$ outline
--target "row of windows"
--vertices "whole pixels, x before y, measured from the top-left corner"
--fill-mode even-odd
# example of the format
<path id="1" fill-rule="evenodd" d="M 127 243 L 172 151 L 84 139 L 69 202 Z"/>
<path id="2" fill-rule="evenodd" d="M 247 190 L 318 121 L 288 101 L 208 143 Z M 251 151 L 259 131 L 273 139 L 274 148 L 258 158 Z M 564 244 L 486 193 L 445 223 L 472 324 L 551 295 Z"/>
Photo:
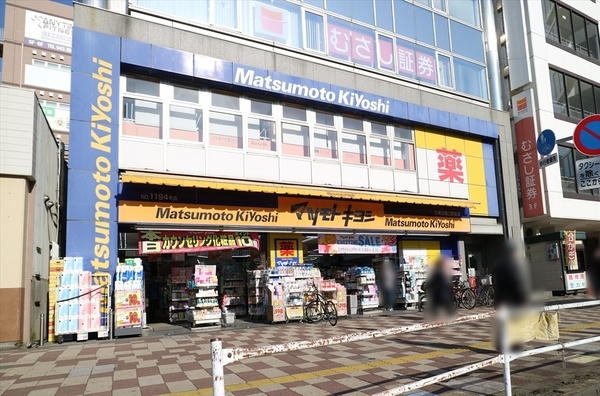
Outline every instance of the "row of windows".
<path id="1" fill-rule="evenodd" d="M 62 64 L 51 62 L 41 60 L 37 59 L 33 59 L 33 65 L 39 67 L 41 67 L 54 70 L 59 70 L 61 71 L 70 73 L 71 69 L 71 65 Z"/>
<path id="2" fill-rule="evenodd" d="M 156 0 L 137 0 L 136 5 L 196 22 L 223 25 L 239 30 L 245 34 L 290 46 L 320 52 L 335 58 L 401 75 L 405 77 L 448 88 L 484 99 L 488 98 L 482 30 L 456 20 L 452 15 L 466 14 L 464 9 L 470 9 L 473 14 L 479 16 L 478 0 L 453 1 L 449 3 L 450 16 L 433 10 L 446 10 L 446 2 L 423 0 L 409 2 L 402 0 L 387 0 L 329 1 L 324 4 L 309 3 L 352 19 L 348 20 L 333 15 L 325 14 L 313 7 L 304 7 L 299 3 L 283 0 L 226 1 L 214 0 L 206 2 L 180 0 L 176 2 L 167 2 Z M 366 8 L 387 20 L 385 30 L 365 26 L 360 19 L 351 17 L 356 12 L 367 16 Z M 462 17 L 475 25 L 479 25 L 479 19 Z"/>
<path id="3" fill-rule="evenodd" d="M 335 160 L 350 164 L 389 166 L 399 170 L 415 170 L 413 135 L 411 128 L 368 120 L 348 115 L 342 115 L 286 103 L 278 103 L 217 91 L 211 91 L 170 85 L 131 77 L 126 77 L 126 92 L 123 99 L 123 116 L 122 135 L 142 138 L 206 144 L 232 149 L 256 150 L 261 152 L 291 156 Z"/>
<path id="4" fill-rule="evenodd" d="M 576 178 L 576 161 L 588 158 L 573 148 L 559 145 L 558 148 L 562 185 L 563 193 L 574 193 L 584 195 L 600 196 L 600 188 L 588 190 L 580 190 L 577 185 Z"/>
<path id="5" fill-rule="evenodd" d="M 553 104 L 555 114 L 566 116 L 579 120 L 591 115 L 600 113 L 600 87 L 575 77 L 556 70 L 550 69 L 550 74 Z"/>
<path id="6" fill-rule="evenodd" d="M 598 32 L 598 24 L 560 4 L 558 4 L 553 0 L 543 0 L 543 4 L 545 23 L 545 30 L 547 38 L 571 49 L 575 50 L 577 54 L 596 59 L 600 59 L 600 44 Z"/>

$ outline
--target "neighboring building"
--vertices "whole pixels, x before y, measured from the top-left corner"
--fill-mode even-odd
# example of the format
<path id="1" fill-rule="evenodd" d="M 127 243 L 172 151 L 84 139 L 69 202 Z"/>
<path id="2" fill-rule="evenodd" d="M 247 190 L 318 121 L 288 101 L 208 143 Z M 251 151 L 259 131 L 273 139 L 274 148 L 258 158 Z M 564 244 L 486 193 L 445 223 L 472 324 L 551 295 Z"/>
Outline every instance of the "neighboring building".
<path id="1" fill-rule="evenodd" d="M 539 242 L 548 234 L 554 243 L 558 238 L 556 233 L 566 230 L 584 231 L 579 236 L 587 239 L 578 241 L 577 254 L 579 260 L 566 271 L 551 272 L 549 264 L 542 264 L 537 279 L 553 278 L 545 284 L 554 282 L 555 286 L 544 286 L 556 290 L 574 275 L 581 279 L 580 273 L 585 270 L 585 256 L 590 256 L 600 237 L 600 188 L 584 189 L 576 183 L 576 161 L 587 158 L 574 148 L 573 137 L 576 126 L 583 118 L 600 113 L 600 46 L 598 24 L 600 17 L 600 5 L 594 0 L 571 1 L 549 0 L 520 2 L 522 1 L 497 1 L 498 19 L 505 22 L 497 25 L 502 29 L 501 61 L 505 78 L 504 93 L 505 103 L 512 106 L 516 130 L 515 148 L 520 184 L 522 215 L 526 237 Z M 558 155 L 559 162 L 539 170 L 538 157 L 535 149 L 537 136 L 547 128 L 555 132 L 558 144 L 552 153 Z M 549 254 L 544 246 L 540 255 L 545 256 Z"/>
<path id="2" fill-rule="evenodd" d="M 67 256 L 84 256 L 86 269 L 110 276 L 118 259 L 150 241 L 138 241 L 138 231 L 154 238 L 161 232 L 254 232 L 262 234 L 269 248 L 263 259 L 271 265 L 290 254 L 289 262 L 303 262 L 302 242 L 311 234 L 396 235 L 400 260 L 431 261 L 436 254 L 446 253 L 458 258 L 472 257 L 479 276 L 490 270 L 495 250 L 505 236 L 521 237 L 517 205 L 509 114 L 491 108 L 480 1 L 425 1 L 329 2 L 326 10 L 323 1 L 245 1 L 167 2 L 136 0 L 94 2 L 111 10 L 76 4 L 73 40 L 73 102 L 67 238 Z M 182 257 L 157 254 L 161 271 Z M 147 280 L 155 277 L 156 254 L 148 264 Z"/>
<path id="3" fill-rule="evenodd" d="M 57 140 L 50 129 L 42 108 L 33 90 L 0 85 L 0 300 L 0 343 L 34 341 L 39 339 L 39 315 L 47 313 L 47 303 L 49 260 L 61 254 L 59 245 L 62 228 L 62 178 L 66 169 L 63 156 L 64 145 Z"/>
<path id="4" fill-rule="evenodd" d="M 0 0 L 0 22 L 0 57 L 4 57 L 4 62 L 0 63 L 2 74 L 1 82 L 5 85 L 34 89 L 53 131 L 68 147 L 69 141 L 71 66 L 71 44 L 73 11 L 72 2 L 48 0 Z"/>

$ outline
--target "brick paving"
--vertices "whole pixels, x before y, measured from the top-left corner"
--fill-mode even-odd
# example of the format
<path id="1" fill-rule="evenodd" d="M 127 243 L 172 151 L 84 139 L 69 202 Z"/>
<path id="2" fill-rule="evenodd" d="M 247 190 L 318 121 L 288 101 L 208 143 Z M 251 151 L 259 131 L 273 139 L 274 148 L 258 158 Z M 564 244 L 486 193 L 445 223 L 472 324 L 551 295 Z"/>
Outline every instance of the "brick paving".
<path id="1" fill-rule="evenodd" d="M 339 335 L 418 323 L 423 321 L 423 314 L 411 310 L 340 320 L 336 327 L 322 324 L 293 323 L 247 328 L 238 320 L 238 328 L 195 330 L 182 334 L 53 345 L 38 349 L 5 351 L 0 353 L 0 395 L 153 395 L 174 394 L 183 395 L 211 394 L 209 340 L 217 335 L 224 340 L 224 347 L 249 347 Z M 491 321 L 485 320 L 442 328 L 372 340 L 249 359 L 225 367 L 227 389 L 233 395 L 368 395 L 494 356 L 490 341 L 492 330 Z M 568 383 L 571 378 L 587 373 L 600 373 L 600 345 L 596 343 L 566 352 L 566 368 L 557 352 L 525 358 L 512 363 L 514 394 L 528 394 Z M 425 389 L 413 394 L 502 394 L 502 372 L 500 364 Z M 600 334 L 600 307 L 563 311 L 560 316 L 561 338 L 567 340 Z M 484 311 L 478 308 L 472 311 L 459 311 L 461 315 Z M 532 347 L 544 343 L 530 343 Z"/>

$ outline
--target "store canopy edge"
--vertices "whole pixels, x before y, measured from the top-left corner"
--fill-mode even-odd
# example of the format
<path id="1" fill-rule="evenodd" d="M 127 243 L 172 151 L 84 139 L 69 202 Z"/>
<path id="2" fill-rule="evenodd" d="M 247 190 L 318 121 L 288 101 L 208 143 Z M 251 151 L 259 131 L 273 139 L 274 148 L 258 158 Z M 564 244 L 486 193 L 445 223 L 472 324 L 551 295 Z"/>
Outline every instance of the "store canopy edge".
<path id="1" fill-rule="evenodd" d="M 304 196 L 337 199 L 342 199 L 411 204 L 417 204 L 469 208 L 474 207 L 479 203 L 467 200 L 451 198 L 441 198 L 392 193 L 376 192 L 331 188 L 323 188 L 308 186 L 281 185 L 281 184 L 226 180 L 222 179 L 189 177 L 176 175 L 155 174 L 140 172 L 123 172 L 121 176 L 121 182 L 126 183 L 173 186 L 180 187 L 203 188 L 217 190 L 252 192 L 268 193 L 272 194 Z"/>

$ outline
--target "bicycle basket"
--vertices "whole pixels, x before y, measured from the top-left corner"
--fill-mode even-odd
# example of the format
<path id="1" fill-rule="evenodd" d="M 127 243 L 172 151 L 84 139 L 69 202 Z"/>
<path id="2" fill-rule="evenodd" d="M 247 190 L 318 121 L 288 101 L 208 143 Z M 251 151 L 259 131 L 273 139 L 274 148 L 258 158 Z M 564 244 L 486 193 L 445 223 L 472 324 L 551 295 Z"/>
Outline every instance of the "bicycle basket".
<path id="1" fill-rule="evenodd" d="M 491 275 L 485 275 L 481 280 L 481 284 L 484 285 L 492 285 L 492 279 Z"/>

